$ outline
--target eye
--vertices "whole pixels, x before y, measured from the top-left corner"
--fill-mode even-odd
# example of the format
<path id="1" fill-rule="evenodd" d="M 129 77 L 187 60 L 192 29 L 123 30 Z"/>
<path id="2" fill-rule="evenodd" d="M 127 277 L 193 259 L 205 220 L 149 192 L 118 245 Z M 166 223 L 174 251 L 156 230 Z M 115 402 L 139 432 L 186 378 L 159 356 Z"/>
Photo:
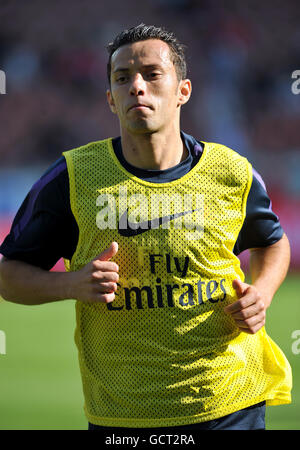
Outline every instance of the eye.
<path id="1" fill-rule="evenodd" d="M 148 76 L 152 79 L 157 78 L 159 77 L 157 76 L 161 75 L 157 72 L 151 72 Z"/>
<path id="2" fill-rule="evenodd" d="M 117 84 L 118 83 L 122 83 L 126 82 L 126 81 L 128 77 L 127 77 L 123 75 L 120 75 L 122 76 L 118 76 L 116 79 Z"/>

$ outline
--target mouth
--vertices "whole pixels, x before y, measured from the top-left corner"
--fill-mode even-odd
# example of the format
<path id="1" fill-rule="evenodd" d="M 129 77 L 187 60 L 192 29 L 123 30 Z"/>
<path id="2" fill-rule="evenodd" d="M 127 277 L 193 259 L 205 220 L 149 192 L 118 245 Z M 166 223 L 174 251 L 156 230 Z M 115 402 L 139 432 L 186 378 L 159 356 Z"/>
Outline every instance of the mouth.
<path id="1" fill-rule="evenodd" d="M 152 109 L 149 105 L 137 103 L 138 104 L 135 104 L 130 107 L 129 107 L 128 111 L 133 110 L 137 110 Z"/>

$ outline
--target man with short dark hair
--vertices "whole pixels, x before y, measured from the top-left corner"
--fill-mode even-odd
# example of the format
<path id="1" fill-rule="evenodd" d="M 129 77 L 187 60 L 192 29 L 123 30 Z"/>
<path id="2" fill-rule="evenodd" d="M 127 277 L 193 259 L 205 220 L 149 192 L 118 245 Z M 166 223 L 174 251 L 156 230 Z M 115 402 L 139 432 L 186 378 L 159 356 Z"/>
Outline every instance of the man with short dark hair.
<path id="1" fill-rule="evenodd" d="M 24 304 L 37 304 L 76 298 L 77 325 L 75 340 L 78 348 L 85 400 L 85 412 L 91 429 L 174 429 L 264 429 L 265 405 L 290 403 L 291 369 L 285 356 L 265 332 L 265 313 L 276 291 L 286 276 L 290 257 L 288 240 L 270 206 L 270 200 L 260 177 L 245 158 L 223 145 L 199 141 L 180 130 L 180 111 L 191 95 L 191 81 L 187 79 L 183 48 L 174 35 L 160 28 L 141 24 L 119 34 L 109 48 L 107 100 L 113 113 L 118 115 L 121 136 L 91 143 L 66 152 L 36 183 L 24 201 L 0 250 L 4 256 L 0 266 L 1 295 L 9 301 Z M 247 248 L 251 250 L 251 284 L 245 283 L 237 255 Z M 48 272 L 61 256 L 66 260 L 67 273 Z"/>

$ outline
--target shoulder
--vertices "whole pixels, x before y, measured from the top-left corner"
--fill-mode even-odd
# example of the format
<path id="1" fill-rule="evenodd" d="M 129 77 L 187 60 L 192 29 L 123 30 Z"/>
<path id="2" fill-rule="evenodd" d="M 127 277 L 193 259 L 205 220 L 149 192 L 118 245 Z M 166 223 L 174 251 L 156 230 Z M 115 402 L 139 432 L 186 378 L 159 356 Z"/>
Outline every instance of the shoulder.
<path id="1" fill-rule="evenodd" d="M 252 181 L 252 166 L 248 159 L 228 146 L 214 142 L 203 142 L 204 144 L 204 151 L 202 156 L 203 160 L 202 165 L 204 164 L 205 171 L 209 171 L 219 182 L 221 184 L 235 188 L 240 187 L 245 194 L 248 192 Z"/>
<path id="2" fill-rule="evenodd" d="M 279 217 L 276 214 L 272 209 L 272 203 L 267 192 L 265 184 L 260 174 L 253 168 L 253 176 L 250 191 L 247 200 L 245 220 L 235 245 L 234 253 L 238 254 L 247 249 L 271 245 L 278 241 L 282 236 L 284 231 L 280 223 Z"/>
<path id="3" fill-rule="evenodd" d="M 226 157 L 231 160 L 240 160 L 245 161 L 249 163 L 248 159 L 244 156 L 237 150 L 230 147 L 224 144 L 216 142 L 211 142 L 201 141 L 205 146 L 207 150 L 212 152 L 218 156 L 225 157 Z"/>
<path id="4" fill-rule="evenodd" d="M 53 164 L 49 166 L 46 170 L 36 182 L 33 186 L 31 190 L 32 191 L 40 191 L 46 186 L 53 181 L 57 180 L 60 175 L 66 175 L 67 173 L 67 168 L 66 161 L 63 155 L 60 158 L 56 160 Z"/>
<path id="5" fill-rule="evenodd" d="M 247 205 L 247 210 L 255 212 L 262 211 L 264 210 L 266 215 L 267 211 L 270 215 L 272 213 L 276 217 L 272 210 L 272 203 L 267 191 L 266 185 L 261 175 L 257 172 L 255 168 L 252 167 L 252 174 L 253 174 L 251 187 L 248 198 Z"/>
<path id="6" fill-rule="evenodd" d="M 215 170 L 229 174 L 233 176 L 237 176 L 245 174 L 248 179 L 252 179 L 252 166 L 248 159 L 237 151 L 223 144 L 218 143 L 214 142 L 206 142 L 202 141 L 204 145 L 204 156 L 207 164 L 212 166 Z"/>
<path id="7" fill-rule="evenodd" d="M 107 150 L 108 146 L 113 145 L 111 144 L 113 139 L 113 138 L 109 137 L 102 140 L 97 141 L 93 141 L 83 145 L 63 152 L 63 157 L 65 157 L 68 163 L 69 159 L 73 157 L 94 155 L 97 151 L 102 150 Z"/>
<path id="8" fill-rule="evenodd" d="M 31 197 L 33 199 L 49 197 L 49 196 L 54 198 L 57 192 L 64 197 L 68 197 L 68 191 L 69 187 L 66 159 L 62 156 L 54 162 L 42 175 L 36 182 L 32 187 L 29 194 Z"/>
<path id="9" fill-rule="evenodd" d="M 56 174 L 58 174 L 65 169 L 66 169 L 66 161 L 64 156 L 62 156 L 59 158 L 52 164 L 48 167 L 41 177 L 42 178 L 50 174 L 52 174 L 52 176 Z"/>
<path id="10" fill-rule="evenodd" d="M 266 185 L 260 173 L 258 173 L 256 169 L 253 166 L 252 168 L 253 179 L 252 186 L 258 191 L 262 191 L 266 193 L 267 192 Z"/>

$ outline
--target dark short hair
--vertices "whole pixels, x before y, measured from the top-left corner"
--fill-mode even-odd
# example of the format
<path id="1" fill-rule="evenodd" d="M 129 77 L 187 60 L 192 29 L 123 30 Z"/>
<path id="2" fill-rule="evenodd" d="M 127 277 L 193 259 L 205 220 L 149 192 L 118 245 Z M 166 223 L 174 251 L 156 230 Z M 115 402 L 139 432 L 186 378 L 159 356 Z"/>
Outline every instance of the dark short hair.
<path id="1" fill-rule="evenodd" d="M 142 23 L 134 27 L 125 30 L 118 34 L 112 42 L 108 44 L 107 48 L 109 55 L 109 59 L 107 65 L 107 74 L 109 83 L 110 85 L 111 67 L 111 57 L 116 50 L 122 46 L 136 42 L 151 39 L 158 39 L 167 43 L 170 49 L 170 56 L 175 68 L 178 80 L 185 79 L 187 71 L 184 50 L 185 46 L 179 42 L 173 33 L 160 27 L 156 27 L 152 25 L 148 26 Z"/>

